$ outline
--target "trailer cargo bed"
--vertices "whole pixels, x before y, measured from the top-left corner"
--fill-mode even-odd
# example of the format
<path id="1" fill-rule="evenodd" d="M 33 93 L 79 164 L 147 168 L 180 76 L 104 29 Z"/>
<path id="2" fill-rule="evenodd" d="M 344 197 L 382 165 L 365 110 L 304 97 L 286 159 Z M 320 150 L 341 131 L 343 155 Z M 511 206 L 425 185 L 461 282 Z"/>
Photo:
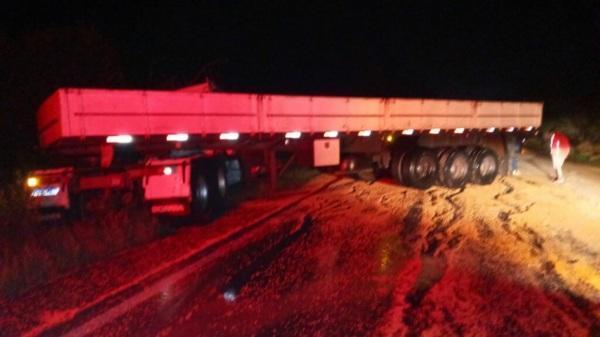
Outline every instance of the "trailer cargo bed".
<path id="1" fill-rule="evenodd" d="M 437 128 L 442 130 L 460 128 L 469 129 L 504 128 L 513 127 L 520 128 L 537 127 L 541 124 L 542 103 L 428 99 L 377 98 L 278 95 L 238 93 L 129 90 L 79 89 L 62 88 L 58 90 L 46 100 L 38 112 L 38 130 L 42 147 L 59 146 L 62 140 L 69 139 L 81 140 L 122 134 L 145 137 L 181 133 L 193 135 L 203 135 L 233 132 L 244 134 L 270 134 L 297 131 L 309 133 L 320 133 L 332 130 L 343 132 L 357 132 L 362 130 L 389 131 L 409 129 L 422 130 Z"/>

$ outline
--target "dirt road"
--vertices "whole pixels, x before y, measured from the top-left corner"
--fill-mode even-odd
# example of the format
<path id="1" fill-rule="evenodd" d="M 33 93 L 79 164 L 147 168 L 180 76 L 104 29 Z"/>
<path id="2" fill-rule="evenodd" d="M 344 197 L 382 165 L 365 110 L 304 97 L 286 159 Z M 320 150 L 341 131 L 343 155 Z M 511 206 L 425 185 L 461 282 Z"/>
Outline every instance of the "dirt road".
<path id="1" fill-rule="evenodd" d="M 529 155 L 522 160 L 522 176 L 502 178 L 490 186 L 471 186 L 458 190 L 435 188 L 424 191 L 401 187 L 385 181 L 369 182 L 345 178 L 279 212 L 236 240 L 154 280 L 132 287 L 81 313 L 65 324 L 46 331 L 47 335 L 148 336 L 568 336 L 597 336 L 600 332 L 600 260 L 597 228 L 600 224 L 600 170 L 570 165 L 566 167 L 567 183 L 555 185 L 548 179 L 549 161 Z M 232 226 L 244 219 L 243 213 L 233 211 L 209 226 Z M 317 180 L 330 181 L 332 177 L 320 176 Z"/>

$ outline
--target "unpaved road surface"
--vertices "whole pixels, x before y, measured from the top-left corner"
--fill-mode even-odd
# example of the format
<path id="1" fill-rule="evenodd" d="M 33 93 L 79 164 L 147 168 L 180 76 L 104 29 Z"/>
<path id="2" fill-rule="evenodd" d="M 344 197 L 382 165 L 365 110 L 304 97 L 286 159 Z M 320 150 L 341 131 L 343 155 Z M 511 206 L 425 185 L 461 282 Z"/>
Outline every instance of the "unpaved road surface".
<path id="1" fill-rule="evenodd" d="M 600 336 L 600 246 L 599 242 L 600 210 L 600 171 L 570 164 L 566 169 L 567 183 L 560 185 L 552 184 L 546 175 L 551 173 L 547 160 L 527 155 L 522 162 L 522 176 L 501 178 L 490 186 L 471 186 L 458 190 L 437 188 L 421 191 L 397 186 L 385 181 L 369 182 L 345 178 L 331 182 L 331 177 L 323 176 L 316 178 L 330 183 L 327 187 L 260 221 L 256 226 L 222 246 L 195 257 L 183 266 L 139 285 L 129 288 L 45 331 L 43 335 L 142 336 L 554 336 Z M 234 226 L 244 218 L 226 214 L 211 226 Z"/>

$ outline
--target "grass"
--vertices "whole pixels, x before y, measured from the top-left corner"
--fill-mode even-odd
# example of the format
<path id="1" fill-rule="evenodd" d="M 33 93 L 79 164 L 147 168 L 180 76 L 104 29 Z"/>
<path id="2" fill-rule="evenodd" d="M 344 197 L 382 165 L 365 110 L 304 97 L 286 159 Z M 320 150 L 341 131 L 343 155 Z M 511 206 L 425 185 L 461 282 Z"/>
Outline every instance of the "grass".
<path id="1" fill-rule="evenodd" d="M 160 224 L 150 216 L 144 207 L 131 207 L 140 201 L 127 194 L 104 194 L 91 196 L 85 204 L 88 215 L 84 220 L 64 222 L 42 222 L 39 214 L 29 207 L 29 198 L 21 187 L 15 184 L 0 191 L 0 296 L 9 298 L 17 296 L 26 290 L 37 285 L 46 283 L 60 275 L 139 244 L 151 241 L 165 234 L 164 224 Z"/>
<path id="2" fill-rule="evenodd" d="M 561 119 L 554 119 L 544 120 L 540 133 L 535 137 L 529 138 L 525 144 L 525 147 L 534 152 L 544 155 L 550 156 L 549 141 L 543 139 L 542 135 L 546 130 L 555 129 L 567 135 L 571 143 L 571 150 L 567 159 L 569 161 L 600 167 L 600 123 L 594 120 L 582 118 L 576 120 L 563 118 Z"/>
<path id="3" fill-rule="evenodd" d="M 575 147 L 571 149 L 566 161 L 580 163 L 597 167 L 600 167 L 600 157 L 596 153 L 592 153 L 578 149 L 579 148 Z M 525 143 L 525 147 L 529 150 L 538 154 L 546 156 L 550 156 L 548 145 L 544 142 L 536 140 L 529 140 Z"/>

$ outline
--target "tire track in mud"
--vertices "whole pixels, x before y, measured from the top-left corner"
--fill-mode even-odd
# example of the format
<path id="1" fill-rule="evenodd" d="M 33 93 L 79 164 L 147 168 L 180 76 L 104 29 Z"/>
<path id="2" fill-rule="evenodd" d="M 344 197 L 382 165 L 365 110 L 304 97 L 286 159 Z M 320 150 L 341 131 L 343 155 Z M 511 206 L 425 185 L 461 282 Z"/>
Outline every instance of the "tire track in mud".
<path id="1" fill-rule="evenodd" d="M 537 273 L 545 297 L 560 311 L 566 314 L 572 320 L 579 323 L 582 326 L 589 326 L 600 329 L 600 320 L 592 313 L 599 308 L 599 305 L 594 303 L 573 291 L 569 286 L 555 267 L 555 263 L 547 258 L 544 244 L 545 240 L 536 232 L 525 225 L 518 228 L 517 230 L 522 230 L 530 236 L 529 246 L 531 245 L 539 258 L 539 270 Z"/>
<path id="2" fill-rule="evenodd" d="M 427 299 L 427 294 L 443 277 L 449 263 L 447 259 L 449 252 L 460 244 L 461 238 L 459 233 L 452 233 L 452 226 L 464 216 L 464 207 L 456 197 L 464 191 L 442 191 L 434 189 L 424 193 L 422 200 L 414 203 L 409 209 L 404 221 L 405 230 L 402 235 L 421 236 L 420 241 L 422 246 L 420 260 L 420 271 L 411 289 L 404 297 L 404 306 L 401 319 L 407 330 L 403 333 L 407 336 L 419 336 L 434 324 L 432 314 L 439 309 L 442 313 L 442 318 L 455 336 L 463 336 L 465 327 L 458 323 L 447 308 Z M 497 214 L 497 221 L 488 222 L 482 218 L 473 218 L 477 235 L 481 240 L 492 240 L 494 236 L 505 233 L 532 249 L 530 254 L 539 260 L 539 265 L 532 272 L 537 272 L 536 278 L 549 305 L 565 315 L 563 319 L 568 319 L 590 332 L 589 336 L 600 336 L 600 323 L 593 313 L 600 311 L 600 304 L 593 303 L 569 289 L 568 285 L 548 259 L 547 251 L 553 244 L 537 231 L 526 224 L 516 224 L 512 219 L 515 215 L 529 212 L 536 202 L 518 205 L 511 201 L 510 195 L 516 191 L 512 183 L 504 179 L 499 179 L 502 189 L 492 199 L 506 207 Z M 440 211 L 430 218 L 433 222 L 431 229 L 423 228 L 427 225 L 421 223 L 423 219 L 423 207 L 432 206 L 440 208 L 440 200 L 451 207 Z M 381 205 L 387 205 L 388 198 L 381 196 Z M 494 231 L 495 224 L 499 224 L 500 231 Z M 507 326 L 518 326 L 508 321 Z"/>
<path id="3" fill-rule="evenodd" d="M 409 207 L 401 221 L 401 228 L 397 229 L 404 245 L 414 254 L 419 254 L 421 269 L 412 287 L 404 297 L 407 307 L 403 310 L 402 321 L 409 330 L 406 336 L 418 336 L 431 325 L 429 317 L 431 312 L 436 309 L 436 304 L 432 302 L 424 303 L 424 299 L 432 287 L 440 281 L 445 273 L 448 263 L 446 254 L 458 246 L 463 236 L 457 232 L 452 232 L 452 228 L 464 215 L 463 206 L 454 199 L 465 191 L 463 189 L 448 191 L 435 189 L 421 194 Z M 396 192 L 383 194 L 374 201 L 386 208 L 390 208 L 395 212 L 398 207 L 391 202 L 408 198 L 408 189 Z M 429 220 L 433 225 L 427 227 L 424 223 L 424 207 L 437 206 L 439 199 L 448 204 L 450 209 L 434 214 Z M 447 309 L 444 318 L 455 334 L 461 336 L 463 328 Z M 353 186 L 351 193 L 355 193 L 357 198 L 362 201 L 369 198 L 370 193 Z M 393 303 L 390 297 L 389 306 Z"/>
<path id="4" fill-rule="evenodd" d="M 538 258 L 539 262 L 537 271 L 536 272 L 537 278 L 543 290 L 543 294 L 556 309 L 564 313 L 572 320 L 584 326 L 600 324 L 590 311 L 592 303 L 571 291 L 566 283 L 558 272 L 556 271 L 554 263 L 548 259 L 545 246 L 545 239 L 538 233 L 527 225 L 511 226 L 512 221 L 509 213 L 501 213 L 498 218 L 502 221 L 502 228 L 506 234 L 513 236 L 516 240 L 531 247 L 530 253 Z"/>
<path id="5" fill-rule="evenodd" d="M 243 245 L 244 240 L 265 226 L 271 221 L 281 216 L 309 198 L 313 198 L 329 188 L 335 187 L 342 178 L 335 178 L 310 191 L 300 195 L 292 201 L 286 203 L 266 213 L 246 226 L 227 234 L 219 240 L 211 243 L 173 262 L 169 266 L 146 275 L 137 282 L 113 291 L 107 298 L 96 299 L 94 303 L 86 306 L 66 321 L 56 322 L 51 326 L 41 326 L 27 332 L 23 335 L 36 335 L 51 336 L 55 335 L 76 336 L 82 335 L 82 332 L 90 333 L 128 313 L 131 309 L 147 301 L 156 295 L 165 282 L 177 282 L 193 272 L 209 265 L 219 259 L 222 250 L 232 249 L 232 246 Z M 306 231 L 300 231 L 302 235 Z"/>
<path id="6" fill-rule="evenodd" d="M 282 212 L 281 233 L 266 241 L 261 238 L 255 242 L 254 246 L 243 248 L 236 255 L 250 256 L 241 268 L 232 272 L 218 288 L 219 300 L 227 302 L 243 301 L 257 296 L 257 290 L 269 288 L 286 294 L 290 293 L 292 288 L 298 285 L 293 283 L 283 286 L 279 284 L 277 288 L 266 287 L 267 283 L 272 279 L 268 271 L 282 265 L 282 259 L 293 257 L 298 246 L 306 245 L 307 240 L 311 237 L 318 235 L 322 222 L 327 222 L 323 219 L 334 214 L 343 214 L 353 207 L 339 198 L 332 198 L 328 195 L 316 194 L 312 199 L 306 202 L 292 206 L 297 211 L 287 215 Z M 270 318 L 267 322 L 267 331 L 270 326 L 279 330 L 285 329 L 289 321 Z M 347 183 L 336 184 L 325 188 L 324 192 L 345 193 L 344 189 L 340 192 L 339 187 L 347 187 Z M 293 279 L 294 281 L 307 282 L 313 282 L 314 273 L 309 272 L 302 275 L 303 279 Z M 300 312 L 294 317 L 305 318 L 304 313 Z M 304 262 L 300 269 L 307 265 L 305 260 Z M 231 263 L 234 267 L 238 263 Z M 305 317 L 313 317 L 309 315 Z"/>
<path id="7" fill-rule="evenodd" d="M 345 190 L 339 190 L 331 196 L 318 196 L 314 200 L 307 216 L 311 216 L 310 223 L 327 222 L 329 218 L 334 218 L 348 213 L 351 209 L 360 210 L 363 216 L 371 209 L 368 204 L 380 202 L 379 194 L 368 190 L 361 190 L 362 186 L 358 184 L 349 189 L 354 200 L 350 202 L 335 197 L 335 195 L 346 194 Z M 360 226 L 351 226 L 349 231 L 343 233 L 343 242 L 339 248 L 340 254 L 335 263 L 338 268 L 354 263 L 348 259 L 356 248 L 352 243 L 352 238 L 358 236 Z M 265 255 L 264 262 L 257 262 L 250 265 L 247 272 L 243 272 L 242 279 L 249 280 L 254 283 L 263 276 L 253 277 L 252 274 L 257 274 L 266 269 L 277 260 L 283 251 L 273 247 L 277 252 L 272 254 L 268 251 Z M 293 317 L 299 321 L 306 321 L 319 320 L 315 315 L 301 311 L 288 317 L 284 321 L 274 320 L 259 330 L 258 335 L 265 331 L 266 336 L 275 331 L 281 331 L 281 329 L 290 328 L 289 318 Z M 408 236 L 417 229 L 421 219 L 422 209 L 413 207 L 406 218 L 407 227 L 403 227 L 403 235 Z M 391 304 L 391 291 L 371 313 L 373 317 L 365 320 L 376 322 Z M 356 331 L 349 329 L 347 335 L 356 334 Z M 308 234 L 308 230 L 302 235 L 306 238 Z M 337 186 L 332 186 L 330 191 L 335 190 Z M 236 291 L 231 291 L 231 295 L 235 295 Z M 362 248 L 359 252 L 366 253 Z M 316 230 L 317 234 L 319 230 L 317 226 Z M 287 247 L 283 242 L 282 246 Z M 375 207 L 371 208 L 376 211 Z"/>
<path id="8" fill-rule="evenodd" d="M 460 242 L 462 235 L 456 232 L 450 233 L 449 232 L 453 225 L 462 218 L 464 213 L 463 206 L 457 203 L 454 198 L 464 192 L 464 187 L 453 193 L 446 192 L 442 194 L 443 199 L 452 207 L 448 212 L 437 214 L 431 219 L 435 226 L 425 234 L 425 245 L 421 252 L 434 257 L 437 253 L 444 253 L 447 249 L 456 247 Z M 451 213 L 450 219 L 446 220 L 444 216 L 449 213 Z M 440 249 L 443 243 L 446 243 L 447 248 L 445 249 Z"/>
<path id="9" fill-rule="evenodd" d="M 441 311 L 444 323 L 455 336 L 462 336 L 465 331 L 465 326 L 458 322 L 449 309 L 427 299 L 427 295 L 433 287 L 441 281 L 445 274 L 448 263 L 448 253 L 460 244 L 461 236 L 457 228 L 453 233 L 453 226 L 464 217 L 464 207 L 457 197 L 465 190 L 445 190 L 435 189 L 423 193 L 408 209 L 402 221 L 402 227 L 398 229 L 405 244 L 420 253 L 420 270 L 416 280 L 409 291 L 403 295 L 405 305 L 400 320 L 405 324 L 407 336 L 419 336 L 434 324 L 432 317 L 435 311 Z M 503 189 L 492 198 L 508 208 L 498 213 L 498 223 L 503 225 L 501 231 L 514 236 L 517 241 L 531 246 L 532 255 L 539 256 L 541 262 L 546 248 L 545 238 L 533 229 L 525 225 L 518 226 L 511 220 L 514 215 L 528 212 L 534 203 L 522 206 L 512 204 L 504 198 L 516 190 L 509 181 L 501 181 Z M 594 309 L 586 301 L 567 289 L 557 272 L 552 273 L 540 278 L 546 278 L 547 288 L 544 292 L 549 298 L 549 304 L 566 313 L 571 319 L 581 317 L 582 313 Z M 361 201 L 373 201 L 386 208 L 398 208 L 397 202 L 401 200 L 410 200 L 407 190 L 379 195 L 362 190 L 359 186 L 353 186 L 351 192 Z M 482 219 L 476 224 L 479 238 L 491 239 L 495 234 L 491 225 Z M 429 219 L 433 224 L 425 224 L 423 208 L 430 206 L 443 209 Z M 598 328 L 591 313 L 575 321 L 586 327 L 592 326 L 592 330 Z M 507 322 L 505 326 L 518 326 L 513 322 Z M 556 289 L 562 289 L 561 293 L 556 294 Z M 555 277 L 554 282 L 549 279 Z"/>
<path id="10" fill-rule="evenodd" d="M 290 232 L 275 244 L 256 258 L 245 268 L 241 270 L 235 275 L 231 279 L 222 289 L 222 292 L 225 299 L 229 301 L 234 299 L 244 286 L 251 280 L 252 276 L 269 267 L 277 257 L 283 253 L 286 249 L 288 247 L 308 232 L 314 223 L 314 221 L 311 214 L 306 214 L 299 227 L 296 228 Z"/>
<path id="11" fill-rule="evenodd" d="M 542 281 L 545 297 L 559 310 L 569 316 L 573 321 L 577 322 L 582 326 L 589 326 L 591 330 L 596 329 L 600 329 L 600 320 L 594 316 L 593 311 L 595 305 L 588 300 L 571 291 L 561 276 L 556 270 L 553 262 L 542 259 L 540 268 L 539 277 Z"/>
<path id="12" fill-rule="evenodd" d="M 451 233 L 452 228 L 459 220 L 463 218 L 464 212 L 463 206 L 453 199 L 464 192 L 464 187 L 454 192 L 445 192 L 440 195 L 451 207 L 449 211 L 434 215 L 432 219 L 433 227 L 424 234 L 420 257 L 421 270 L 412 288 L 405 297 L 406 307 L 403 312 L 403 322 L 408 328 L 407 336 L 420 336 L 422 332 L 431 326 L 430 318 L 432 313 L 436 308 L 436 303 L 430 302 L 424 305 L 423 301 L 430 290 L 434 286 L 442 279 L 448 266 L 448 259 L 447 254 L 461 242 L 462 235 L 456 231 Z M 450 326 L 457 336 L 462 336 L 463 327 L 458 323 L 447 309 L 444 315 L 445 322 Z M 430 203 L 435 206 L 438 197 L 434 191 L 429 191 Z M 445 220 L 445 214 L 451 213 L 450 219 Z M 422 210 L 419 219 L 419 225 L 422 221 Z M 413 222 L 417 219 L 409 219 Z"/>
<path id="13" fill-rule="evenodd" d="M 352 206 L 339 200 L 332 200 L 316 194 L 314 201 L 314 206 L 305 214 L 303 219 L 295 229 L 291 231 L 268 250 L 259 255 L 245 268 L 240 271 L 222 288 L 225 299 L 234 298 L 251 279 L 255 275 L 267 269 L 278 257 L 282 255 L 287 248 L 303 237 L 307 235 L 317 220 L 323 216 L 343 212 L 350 210 Z M 332 184 L 324 190 L 333 191 L 337 189 L 344 188 L 354 183 L 350 183 Z M 352 191 L 355 192 L 354 185 Z"/>
<path id="14" fill-rule="evenodd" d="M 600 332 L 600 320 L 593 314 L 593 310 L 599 307 L 588 300 L 572 291 L 560 274 L 556 271 L 554 263 L 547 258 L 546 253 L 545 244 L 546 240 L 536 231 L 526 224 L 520 225 L 516 225 L 511 218 L 512 215 L 527 213 L 535 203 L 533 202 L 527 205 L 523 206 L 514 205 L 501 198 L 514 192 L 514 186 L 502 178 L 500 181 L 506 188 L 501 192 L 495 195 L 494 199 L 511 208 L 510 210 L 499 212 L 497 217 L 501 222 L 501 227 L 505 233 L 512 236 L 518 241 L 531 247 L 531 255 L 539 257 L 539 271 L 537 271 L 537 277 L 542 287 L 544 295 L 555 308 L 561 312 L 565 313 L 570 319 L 578 323 L 582 326 L 590 327 L 590 332 L 595 331 Z"/>
<path id="15" fill-rule="evenodd" d="M 407 255 L 423 254 L 424 229 L 422 225 L 423 221 L 424 193 L 420 191 L 413 196 L 408 189 L 396 189 L 392 192 L 387 191 L 383 193 L 371 190 L 373 184 L 362 185 L 360 182 L 354 181 L 349 184 L 340 184 L 331 188 L 343 187 L 349 190 L 341 192 L 354 197 L 359 204 L 367 204 L 372 203 L 380 206 L 387 211 L 393 214 L 404 213 L 404 216 L 396 222 L 397 226 L 391 230 L 396 231 L 400 241 L 398 243 L 402 246 L 407 248 L 410 252 L 406 252 Z M 442 274 L 441 273 L 439 278 L 430 282 L 423 277 L 418 284 L 414 286 L 412 294 L 408 300 L 418 306 L 422 299 L 430 288 L 438 281 Z M 384 308 L 380 308 L 380 315 L 389 310 L 393 304 L 393 292 L 390 292 L 386 297 Z M 413 201 L 411 205 L 405 208 L 402 204 L 411 200 Z M 348 203 L 338 202 L 343 207 Z M 437 270 L 445 270 L 445 267 L 441 268 L 434 268 Z M 376 211 L 376 206 L 372 208 Z"/>
<path id="16" fill-rule="evenodd" d="M 499 202 L 506 206 L 510 207 L 512 210 L 508 211 L 509 215 L 514 214 L 521 214 L 526 212 L 530 210 L 530 208 L 534 206 L 536 202 L 533 202 L 523 206 L 519 205 L 515 205 L 503 200 L 503 197 L 512 194 L 514 191 L 515 187 L 504 179 L 500 179 L 499 182 L 505 186 L 504 190 L 494 195 L 494 200 Z"/>

